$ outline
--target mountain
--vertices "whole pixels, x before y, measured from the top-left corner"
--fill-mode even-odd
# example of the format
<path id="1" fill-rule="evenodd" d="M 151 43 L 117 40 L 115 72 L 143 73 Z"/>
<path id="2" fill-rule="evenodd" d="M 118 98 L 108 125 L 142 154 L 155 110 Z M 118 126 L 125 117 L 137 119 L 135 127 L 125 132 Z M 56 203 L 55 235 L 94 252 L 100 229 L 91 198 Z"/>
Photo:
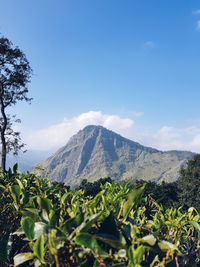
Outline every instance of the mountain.
<path id="1" fill-rule="evenodd" d="M 89 125 L 75 135 L 71 137 L 67 145 L 63 147 L 41 164 L 45 171 L 50 171 L 50 179 L 75 185 L 79 184 L 81 180 L 86 178 L 90 181 L 96 180 L 102 177 L 110 177 L 114 179 L 127 180 L 131 179 L 132 180 L 139 179 L 159 181 L 173 181 L 178 178 L 180 168 L 194 155 L 192 152 L 182 151 L 169 151 L 165 152 L 149 147 L 142 146 L 138 143 L 125 138 L 116 133 L 101 126 Z"/>

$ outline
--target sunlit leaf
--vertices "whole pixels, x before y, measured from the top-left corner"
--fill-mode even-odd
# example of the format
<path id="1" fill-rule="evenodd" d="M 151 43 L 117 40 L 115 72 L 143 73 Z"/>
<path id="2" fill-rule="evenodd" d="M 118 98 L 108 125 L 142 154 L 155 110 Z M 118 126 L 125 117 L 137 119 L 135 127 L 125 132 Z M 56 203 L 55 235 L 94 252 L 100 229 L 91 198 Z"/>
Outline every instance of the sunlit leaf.
<path id="1" fill-rule="evenodd" d="M 23 219 L 22 217 L 21 224 L 22 228 L 25 234 L 29 240 L 33 240 L 34 238 L 35 233 L 34 232 L 34 228 L 35 224 L 33 219 L 29 217 L 24 217 Z"/>
<path id="2" fill-rule="evenodd" d="M 44 261 L 45 250 L 44 247 L 44 235 L 41 235 L 35 242 L 33 247 L 33 251 L 36 256 L 42 261 Z"/>
<path id="3" fill-rule="evenodd" d="M 126 220 L 131 210 L 139 203 L 140 199 L 143 194 L 145 186 L 145 184 L 140 187 L 136 189 L 133 189 L 128 193 L 127 200 L 123 205 L 123 216 L 124 220 Z"/>
<path id="4" fill-rule="evenodd" d="M 21 193 L 22 193 L 19 185 L 12 185 L 14 186 L 10 186 L 9 188 L 12 196 L 15 202 L 18 203 L 18 202 L 20 198 Z"/>
<path id="5" fill-rule="evenodd" d="M 14 257 L 14 265 L 17 266 L 28 261 L 33 259 L 34 258 L 34 254 L 32 253 L 26 252 L 28 253 L 22 253 L 18 254 L 15 256 Z"/>

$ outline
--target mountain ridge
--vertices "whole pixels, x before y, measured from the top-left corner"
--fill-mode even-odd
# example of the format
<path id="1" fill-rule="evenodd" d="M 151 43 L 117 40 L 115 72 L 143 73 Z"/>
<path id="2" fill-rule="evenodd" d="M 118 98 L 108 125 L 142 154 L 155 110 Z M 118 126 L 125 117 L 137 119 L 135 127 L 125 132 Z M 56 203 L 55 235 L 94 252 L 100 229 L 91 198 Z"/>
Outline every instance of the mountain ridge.
<path id="1" fill-rule="evenodd" d="M 41 164 L 45 171 L 50 171 L 50 178 L 51 178 L 57 181 L 72 184 L 79 184 L 82 179 L 88 179 L 89 181 L 93 181 L 103 177 L 110 177 L 114 179 L 127 180 L 143 179 L 146 180 L 154 180 L 159 182 L 163 180 L 168 181 L 173 181 L 177 179 L 180 168 L 185 164 L 186 160 L 190 159 L 195 154 L 188 151 L 179 151 L 175 150 L 167 151 L 161 151 L 151 147 L 147 147 L 135 142 L 101 126 L 89 125 L 70 138 L 67 144 L 61 148 L 54 154 Z"/>

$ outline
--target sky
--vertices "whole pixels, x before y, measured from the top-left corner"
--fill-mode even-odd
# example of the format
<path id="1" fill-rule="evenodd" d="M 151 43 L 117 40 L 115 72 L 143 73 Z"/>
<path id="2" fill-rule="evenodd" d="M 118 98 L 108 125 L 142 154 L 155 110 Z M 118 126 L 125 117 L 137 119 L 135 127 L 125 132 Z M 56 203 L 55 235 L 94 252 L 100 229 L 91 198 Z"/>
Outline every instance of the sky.
<path id="1" fill-rule="evenodd" d="M 29 96 L 33 98 L 32 104 L 19 103 L 8 112 L 16 114 L 23 122 L 15 128 L 20 130 L 28 149 L 43 150 L 56 149 L 65 144 L 71 136 L 88 124 L 102 125 L 126 137 L 143 144 L 163 150 L 179 149 L 200 152 L 200 45 L 200 2 L 195 0 L 125 0 L 36 0 L 32 1 L 22 0 L 0 0 L 1 13 L 0 20 L 0 33 L 9 39 L 25 53 L 33 70 L 33 74 L 29 88 Z"/>

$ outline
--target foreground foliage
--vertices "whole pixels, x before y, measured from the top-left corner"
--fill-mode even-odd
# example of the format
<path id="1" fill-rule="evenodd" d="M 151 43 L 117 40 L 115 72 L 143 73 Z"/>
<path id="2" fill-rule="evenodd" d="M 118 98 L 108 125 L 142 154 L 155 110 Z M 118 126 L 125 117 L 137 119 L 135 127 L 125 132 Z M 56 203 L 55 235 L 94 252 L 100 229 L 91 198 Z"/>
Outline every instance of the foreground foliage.
<path id="1" fill-rule="evenodd" d="M 66 266 L 70 267 L 111 266 L 121 267 L 158 266 L 198 266 L 200 258 L 200 216 L 197 210 L 192 207 L 185 212 L 180 208 L 165 208 L 157 203 L 149 196 L 144 198 L 143 193 L 145 189 L 145 185 L 135 188 L 130 187 L 129 184 L 121 185 L 115 182 L 103 184 L 101 191 L 95 196 L 85 196 L 83 190 L 72 191 L 67 187 L 60 184 L 51 182 L 47 179 L 37 177 L 33 174 L 28 173 L 24 175 L 19 174 L 15 165 L 14 170 L 7 173 L 2 173 L 0 179 L 0 191 L 1 195 L 0 210 L 0 260 L 2 266 L 49 266 Z"/>

